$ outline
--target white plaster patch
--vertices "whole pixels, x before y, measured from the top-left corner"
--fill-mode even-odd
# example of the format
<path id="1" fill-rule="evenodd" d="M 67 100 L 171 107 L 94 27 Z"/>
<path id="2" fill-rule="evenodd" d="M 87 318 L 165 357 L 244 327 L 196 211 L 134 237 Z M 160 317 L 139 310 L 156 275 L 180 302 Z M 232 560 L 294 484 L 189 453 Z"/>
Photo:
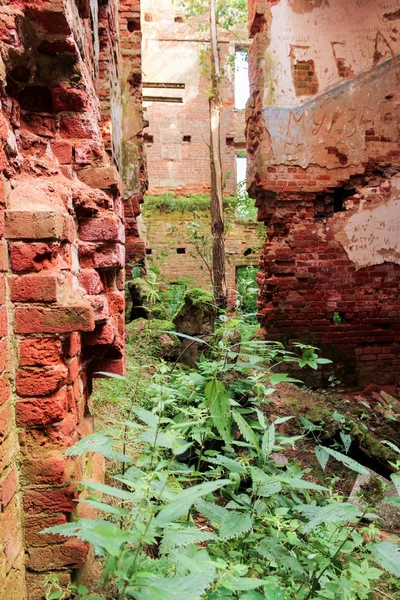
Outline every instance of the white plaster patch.
<path id="1" fill-rule="evenodd" d="M 340 240 L 351 261 L 359 268 L 377 265 L 387 262 L 400 263 L 400 199 L 393 200 L 370 209 L 364 209 L 350 217 L 343 229 L 343 235 Z"/>

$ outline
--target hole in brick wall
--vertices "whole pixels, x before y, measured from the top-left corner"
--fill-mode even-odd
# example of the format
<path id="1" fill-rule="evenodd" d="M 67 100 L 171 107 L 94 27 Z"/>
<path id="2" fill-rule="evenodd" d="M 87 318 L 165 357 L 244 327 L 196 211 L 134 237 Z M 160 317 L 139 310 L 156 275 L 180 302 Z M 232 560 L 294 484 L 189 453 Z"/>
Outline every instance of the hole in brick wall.
<path id="1" fill-rule="evenodd" d="M 145 133 L 143 137 L 144 143 L 147 143 L 152 144 L 154 141 L 154 136 Z"/>
<path id="2" fill-rule="evenodd" d="M 184 135 L 182 139 L 183 143 L 184 142 L 190 143 L 191 141 L 191 135 Z"/>
<path id="3" fill-rule="evenodd" d="M 346 199 L 350 197 L 356 193 L 356 189 L 349 189 L 337 188 L 334 192 L 333 198 L 334 202 L 334 213 L 341 212 L 346 211 L 345 204 Z"/>
<path id="4" fill-rule="evenodd" d="M 243 255 L 246 256 L 247 256 L 254 252 L 253 248 L 248 248 L 244 251 Z"/>
<path id="5" fill-rule="evenodd" d="M 147 22 L 152 22 L 153 18 L 151 13 L 145 13 L 144 16 L 144 20 Z"/>
<path id="6" fill-rule="evenodd" d="M 140 18 L 135 18 L 133 19 L 129 19 L 127 23 L 127 25 L 128 31 L 132 33 L 133 32 L 140 31 L 141 27 L 140 20 Z"/>
<path id="7" fill-rule="evenodd" d="M 29 80 L 30 74 L 30 70 L 26 67 L 22 65 L 19 65 L 12 69 L 9 74 L 9 77 L 14 80 L 18 82 L 22 82 L 27 83 Z"/>
<path id="8" fill-rule="evenodd" d="M 32 112 L 52 112 L 52 102 L 49 88 L 44 86 L 33 86 L 25 88 L 18 93 L 17 99 L 21 107 L 21 109 Z"/>
<path id="9" fill-rule="evenodd" d="M 146 255 L 152 255 L 152 249 L 148 248 L 146 248 Z"/>
<path id="10" fill-rule="evenodd" d="M 234 137 L 232 136 L 226 136 L 226 145 L 230 147 L 234 145 Z"/>
<path id="11" fill-rule="evenodd" d="M 174 17 L 174 22 L 179 23 L 183 23 L 184 21 L 184 17 L 179 15 L 178 15 Z"/>
<path id="12" fill-rule="evenodd" d="M 295 88 L 296 96 L 309 95 L 313 95 L 317 93 L 319 88 L 319 85 L 315 69 L 315 65 L 314 61 L 310 59 L 311 60 L 298 60 L 292 63 L 292 75 L 293 83 Z"/>
<path id="13" fill-rule="evenodd" d="M 180 247 L 176 249 L 177 254 L 186 254 L 186 248 Z"/>

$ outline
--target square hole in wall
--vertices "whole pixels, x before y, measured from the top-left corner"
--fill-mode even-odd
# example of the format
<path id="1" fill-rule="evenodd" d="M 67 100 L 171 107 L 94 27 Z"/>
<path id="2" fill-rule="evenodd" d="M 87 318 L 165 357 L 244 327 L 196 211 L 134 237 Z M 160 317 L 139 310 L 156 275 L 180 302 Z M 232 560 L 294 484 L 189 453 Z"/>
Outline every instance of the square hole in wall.
<path id="1" fill-rule="evenodd" d="M 143 137 L 144 143 L 152 144 L 154 141 L 154 136 L 145 133 Z"/>
<path id="2" fill-rule="evenodd" d="M 183 23 L 184 21 L 184 17 L 180 15 L 178 15 L 174 17 L 174 22 L 179 23 Z"/>
<path id="3" fill-rule="evenodd" d="M 152 255 L 152 249 L 148 248 L 146 248 L 146 255 Z"/>
<path id="4" fill-rule="evenodd" d="M 183 135 L 182 141 L 188 143 L 192 142 L 191 141 L 191 135 Z"/>
<path id="5" fill-rule="evenodd" d="M 127 26 L 129 32 L 131 33 L 142 30 L 141 29 L 141 27 L 140 18 L 131 18 L 133 19 L 128 19 Z"/>
<path id="6" fill-rule="evenodd" d="M 177 254 L 186 254 L 186 248 L 180 247 L 176 249 Z"/>

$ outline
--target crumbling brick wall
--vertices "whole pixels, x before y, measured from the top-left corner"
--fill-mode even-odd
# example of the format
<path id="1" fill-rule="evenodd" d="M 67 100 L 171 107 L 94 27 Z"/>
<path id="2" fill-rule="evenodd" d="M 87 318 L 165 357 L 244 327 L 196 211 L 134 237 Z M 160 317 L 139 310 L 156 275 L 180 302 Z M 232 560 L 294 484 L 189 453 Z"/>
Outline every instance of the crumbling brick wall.
<path id="1" fill-rule="evenodd" d="M 158 195 L 170 190 L 180 194 L 196 194 L 210 191 L 209 108 L 208 100 L 210 83 L 204 54 L 209 50 L 208 32 L 204 28 L 204 17 L 187 18 L 184 7 L 171 1 L 157 0 L 143 0 L 142 5 L 144 103 L 145 118 L 148 123 L 144 138 L 148 163 L 149 193 Z M 246 45 L 245 27 L 240 25 L 234 33 L 219 29 L 219 48 L 221 63 L 224 70 L 221 87 L 222 108 L 220 133 L 225 192 L 232 194 L 236 192 L 236 157 L 238 148 L 244 148 L 244 111 L 234 109 L 234 70 L 230 61 L 234 58 L 235 49 L 241 42 Z M 199 31 L 198 20 L 203 20 L 203 27 Z"/>
<path id="2" fill-rule="evenodd" d="M 143 237 L 146 242 L 146 251 L 148 263 L 158 268 L 164 281 L 170 283 L 184 282 L 211 290 L 212 282 L 210 270 L 212 266 L 211 254 L 210 213 L 206 210 L 186 211 L 174 210 L 149 210 L 145 208 L 142 215 L 143 223 Z M 228 292 L 228 305 L 233 308 L 237 299 L 237 269 L 241 267 L 257 267 L 264 236 L 264 227 L 256 222 L 236 219 L 232 210 L 225 212 L 225 224 L 226 280 Z M 196 241 L 192 232 L 196 231 L 202 240 Z"/>
<path id="3" fill-rule="evenodd" d="M 122 186 L 118 171 L 122 142 L 117 117 L 113 113 L 121 90 L 118 75 L 118 2 L 111 0 L 100 5 L 84 0 L 7 0 L 0 3 L 0 461 L 0 600 L 44 599 L 43 576 L 50 571 L 67 584 L 71 571 L 84 565 L 89 548 L 80 541 L 38 534 L 44 527 L 68 521 L 73 513 L 83 514 L 83 507 L 77 504 L 77 480 L 102 477 L 102 461 L 67 458 L 64 450 L 94 428 L 87 404 L 91 389 L 91 378 L 99 371 L 124 372 L 124 234 Z M 126 2 L 125 13 L 138 11 L 138 5 Z"/>
<path id="4" fill-rule="evenodd" d="M 260 316 L 265 335 L 285 341 L 302 340 L 321 347 L 325 355 L 331 358 L 341 379 L 349 385 L 363 385 L 369 382 L 392 383 L 398 380 L 400 361 L 400 306 L 399 291 L 400 260 L 399 183 L 400 179 L 399 64 L 400 41 L 397 2 L 353 1 L 342 4 L 304 0 L 251 0 L 250 5 L 250 29 L 254 39 L 250 54 L 251 104 L 247 112 L 247 137 L 249 165 L 249 188 L 259 208 L 259 219 L 266 222 L 268 236 L 260 266 Z"/>

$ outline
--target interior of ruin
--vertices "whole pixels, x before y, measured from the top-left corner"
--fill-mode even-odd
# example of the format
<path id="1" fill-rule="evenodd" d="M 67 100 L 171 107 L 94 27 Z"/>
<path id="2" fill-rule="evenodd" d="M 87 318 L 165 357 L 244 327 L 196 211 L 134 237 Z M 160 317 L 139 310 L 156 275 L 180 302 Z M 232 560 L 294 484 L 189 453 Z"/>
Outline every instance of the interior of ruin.
<path id="1" fill-rule="evenodd" d="M 95 375 L 104 372 L 123 376 L 125 371 L 125 274 L 161 254 L 167 255 L 167 276 L 173 283 L 190 274 L 200 286 L 208 287 L 185 231 L 188 223 L 197 220 L 202 231 L 210 227 L 206 209 L 163 209 L 163 195 L 192 199 L 210 192 L 207 80 L 199 66 L 202 39 L 197 29 L 187 25 L 180 4 L 159 0 L 0 0 L 0 600 L 44 600 L 43 575 L 50 572 L 67 584 L 72 574 L 92 567 L 92 550 L 83 542 L 39 531 L 92 513 L 78 501 L 77 481 L 102 481 L 104 465 L 102 459 L 65 456 L 66 449 L 95 428 L 88 404 Z M 247 189 L 257 208 L 257 221 L 235 220 L 227 233 L 227 276 L 231 307 L 235 303 L 237 268 L 258 265 L 258 318 L 263 339 L 312 344 L 334 363 L 335 374 L 349 390 L 363 389 L 370 384 L 400 386 L 400 12 L 397 0 L 248 0 L 248 26 L 220 35 L 220 57 L 248 54 L 249 96 L 245 107 L 235 102 L 235 66 L 224 73 L 221 142 L 226 197 L 236 194 L 238 159 L 247 157 Z M 146 195 L 153 198 L 153 210 L 146 209 Z"/>

